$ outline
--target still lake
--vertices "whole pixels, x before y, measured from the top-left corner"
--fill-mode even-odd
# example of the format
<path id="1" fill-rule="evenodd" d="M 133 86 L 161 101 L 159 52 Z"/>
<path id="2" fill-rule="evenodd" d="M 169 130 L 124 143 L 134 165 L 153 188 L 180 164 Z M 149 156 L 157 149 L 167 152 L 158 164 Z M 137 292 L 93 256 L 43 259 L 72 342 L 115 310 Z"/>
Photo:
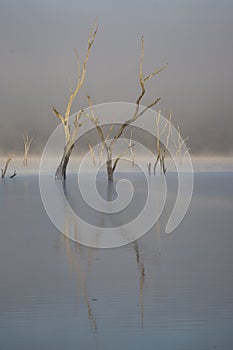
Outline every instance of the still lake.
<path id="1" fill-rule="evenodd" d="M 165 228 L 171 204 L 166 204 L 165 209 L 158 222 L 147 234 L 137 241 L 122 247 L 109 249 L 96 249 L 80 245 L 67 239 L 53 226 L 42 204 L 40 195 L 38 174 L 19 175 L 12 179 L 6 178 L 0 182 L 0 350 L 89 349 L 159 349 L 163 350 L 172 349 L 223 349 L 230 350 L 233 346 L 233 172 L 210 172 L 206 171 L 194 173 L 194 193 L 189 210 L 179 227 L 170 235 L 165 234 Z M 168 187 L 168 194 L 173 198 L 173 187 Z M 172 183 L 173 175 L 168 173 L 167 177 Z"/>

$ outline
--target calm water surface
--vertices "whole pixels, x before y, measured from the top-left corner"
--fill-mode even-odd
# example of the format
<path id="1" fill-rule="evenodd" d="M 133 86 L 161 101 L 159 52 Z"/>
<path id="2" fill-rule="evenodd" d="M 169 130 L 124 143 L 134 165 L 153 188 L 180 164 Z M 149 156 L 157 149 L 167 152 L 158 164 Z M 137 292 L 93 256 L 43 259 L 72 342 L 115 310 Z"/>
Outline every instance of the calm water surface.
<path id="1" fill-rule="evenodd" d="M 38 176 L 28 175 L 0 181 L 0 350 L 87 349 L 180 349 L 233 349 L 233 173 L 201 173 L 195 175 L 194 193 L 190 208 L 184 220 L 171 236 L 164 233 L 166 222 L 171 209 L 171 203 L 167 203 L 164 212 L 154 228 L 140 240 L 127 246 L 113 249 L 94 249 L 75 244 L 60 234 L 50 221 L 43 207 L 40 197 Z M 171 187 L 169 195 L 172 202 L 175 195 Z M 173 181 L 172 176 L 168 174 L 168 180 Z"/>

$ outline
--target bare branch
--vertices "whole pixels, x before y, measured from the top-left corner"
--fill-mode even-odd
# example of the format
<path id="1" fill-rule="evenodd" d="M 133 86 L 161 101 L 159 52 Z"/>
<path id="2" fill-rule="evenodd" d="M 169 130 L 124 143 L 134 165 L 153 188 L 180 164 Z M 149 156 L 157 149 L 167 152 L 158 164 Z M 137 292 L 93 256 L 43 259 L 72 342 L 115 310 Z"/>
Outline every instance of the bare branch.
<path id="1" fill-rule="evenodd" d="M 91 144 L 87 145 L 89 146 L 90 153 L 91 153 L 93 165 L 95 168 L 96 165 L 95 156 L 93 148 Z"/>
<path id="2" fill-rule="evenodd" d="M 128 150 L 124 151 L 118 155 L 114 162 L 112 170 L 113 170 L 113 173 L 115 169 L 117 165 L 117 164 L 122 157 L 127 154 L 128 154 L 130 148 L 134 147 L 135 146 L 134 144 L 130 146 L 129 145 Z"/>
<path id="3" fill-rule="evenodd" d="M 24 148 L 24 150 L 23 165 L 26 166 L 28 162 L 29 157 L 28 155 L 32 140 L 32 138 L 29 138 L 27 130 L 24 136 L 23 134 Z"/>
<path id="4" fill-rule="evenodd" d="M 62 115 L 54 108 L 56 107 L 52 107 L 53 112 L 58 119 L 64 124 L 64 119 Z"/>
<path id="5" fill-rule="evenodd" d="M 87 50 L 82 66 L 81 70 L 80 68 L 79 57 L 76 51 L 76 55 L 78 60 L 78 78 L 76 86 L 74 90 L 70 95 L 68 101 L 65 113 L 65 122 L 69 122 L 68 121 L 70 114 L 70 112 L 74 99 L 80 90 L 84 82 L 85 77 L 86 73 L 86 67 L 90 53 L 92 47 L 94 43 L 96 35 L 98 30 L 98 26 L 96 20 L 95 21 L 94 26 L 89 35 L 88 40 L 88 46 Z"/>
<path id="6" fill-rule="evenodd" d="M 131 117 L 122 124 L 120 126 L 111 140 L 107 142 L 110 135 L 105 138 L 104 135 L 104 130 L 93 110 L 93 104 L 90 96 L 87 96 L 89 103 L 90 109 L 90 113 L 84 112 L 85 116 L 94 124 L 99 134 L 102 143 L 102 147 L 100 153 L 100 157 L 102 157 L 103 147 L 106 151 L 107 155 L 107 168 L 109 182 L 113 180 L 113 173 L 115 169 L 117 164 L 125 152 L 124 152 L 118 156 L 112 166 L 112 150 L 114 145 L 124 132 L 128 125 L 132 124 L 134 122 L 140 117 L 149 109 L 155 106 L 160 100 L 160 98 L 157 98 L 145 107 L 140 110 L 140 103 L 142 99 L 146 92 L 145 86 L 145 82 L 149 80 L 166 68 L 166 65 L 161 68 L 155 70 L 150 74 L 146 76 L 143 75 L 143 70 L 144 48 L 144 39 L 142 36 L 141 43 L 141 52 L 139 68 L 139 80 L 141 91 L 136 101 L 136 106 L 134 111 Z"/>
<path id="7" fill-rule="evenodd" d="M 144 38 L 142 35 L 141 44 L 141 53 L 139 69 L 139 80 L 141 88 L 141 92 L 139 96 L 136 101 L 136 107 L 132 117 L 125 122 L 120 128 L 113 138 L 111 146 L 113 145 L 122 134 L 126 127 L 131 124 L 144 114 L 147 110 L 155 106 L 160 100 L 160 98 L 156 98 L 153 102 L 149 104 L 139 113 L 139 111 L 140 103 L 142 99 L 146 92 L 145 86 L 145 82 L 153 77 L 157 74 L 162 71 L 166 68 L 166 65 L 159 69 L 157 69 L 150 74 L 144 78 L 143 71 L 144 47 Z"/>
<path id="8" fill-rule="evenodd" d="M 166 141 L 166 147 L 165 145 L 166 150 L 168 149 L 170 137 L 171 135 L 171 120 L 172 114 L 170 110 L 170 113 L 168 121 L 168 131 Z"/>
<path id="9" fill-rule="evenodd" d="M 132 129 L 130 132 L 130 136 L 129 143 L 127 140 L 124 134 L 124 137 L 125 141 L 127 144 L 129 146 L 132 159 L 132 162 L 133 166 L 135 162 L 134 158 L 134 154 L 132 144 Z"/>
<path id="10" fill-rule="evenodd" d="M 172 141 L 173 145 L 176 150 L 176 155 L 179 159 L 181 164 L 182 162 L 189 150 L 190 149 L 184 149 L 184 152 L 182 152 L 182 148 L 185 143 L 189 138 L 189 137 L 184 138 L 186 139 L 182 139 L 181 134 L 180 128 L 179 126 L 177 127 L 178 131 L 177 140 L 175 140 L 173 134 L 171 134 Z"/>
<path id="11" fill-rule="evenodd" d="M 156 98 L 153 102 L 144 108 L 136 117 L 130 124 L 140 117 L 141 116 L 149 109 L 155 106 L 161 99 L 162 98 Z"/>
<path id="12" fill-rule="evenodd" d="M 106 150 L 107 152 L 109 148 L 106 141 L 106 138 L 104 137 L 103 128 L 99 123 L 98 118 L 95 114 L 93 108 L 93 103 L 90 96 L 88 94 L 87 96 L 90 108 L 91 114 L 85 113 L 83 114 L 95 125 L 100 137 L 101 141 L 103 145 Z"/>
<path id="13" fill-rule="evenodd" d="M 79 55 L 76 49 L 74 49 L 76 56 L 77 62 L 77 66 L 78 78 L 78 82 L 80 80 L 81 76 L 81 64 Z"/>
<path id="14" fill-rule="evenodd" d="M 156 173 L 156 168 L 158 163 L 160 159 L 160 155 L 158 153 L 156 160 L 154 164 L 154 176 Z"/>
<path id="15" fill-rule="evenodd" d="M 10 177 L 11 179 L 15 177 L 17 174 L 16 169 L 14 172 Z"/>
<path id="16" fill-rule="evenodd" d="M 98 29 L 97 20 L 95 20 L 93 28 L 92 28 L 88 37 L 88 44 L 85 56 L 82 65 L 77 51 L 76 49 L 75 51 L 77 62 L 77 81 L 74 89 L 72 91 L 71 83 L 70 83 L 68 100 L 65 111 L 63 115 L 56 110 L 55 107 L 52 108 L 53 112 L 63 125 L 64 129 L 65 139 L 65 145 L 63 154 L 60 162 L 57 168 L 55 177 L 58 179 L 66 179 L 66 170 L 70 157 L 71 153 L 73 149 L 79 127 L 83 124 L 79 122 L 83 110 L 75 117 L 74 126 L 72 132 L 72 127 L 69 123 L 70 116 L 71 110 L 74 100 L 82 87 L 85 79 L 86 73 L 86 68 L 90 53 L 95 40 Z"/>
<path id="17" fill-rule="evenodd" d="M 167 63 L 160 68 L 156 69 L 150 74 L 144 78 L 144 82 L 151 79 L 153 77 L 161 72 L 166 69 L 166 68 L 168 64 Z"/>
<path id="18" fill-rule="evenodd" d="M 141 53 L 139 69 L 139 79 L 141 87 L 141 93 L 138 98 L 136 102 L 137 106 L 138 108 L 140 103 L 140 102 L 143 97 L 143 96 L 145 93 L 144 79 L 143 74 L 143 67 L 144 51 L 144 38 L 142 35 L 141 42 Z"/>
<path id="19" fill-rule="evenodd" d="M 71 143 L 74 143 L 76 140 L 79 128 L 82 124 L 83 123 L 79 123 L 81 117 L 83 112 L 83 109 L 81 109 L 76 115 L 73 123 L 74 125 L 74 127 L 71 139 Z"/>
<path id="20" fill-rule="evenodd" d="M 1 175 L 2 179 L 4 178 L 8 167 L 11 160 L 12 160 L 13 156 L 13 154 L 9 154 L 4 167 L 5 168 L 1 169 Z"/>

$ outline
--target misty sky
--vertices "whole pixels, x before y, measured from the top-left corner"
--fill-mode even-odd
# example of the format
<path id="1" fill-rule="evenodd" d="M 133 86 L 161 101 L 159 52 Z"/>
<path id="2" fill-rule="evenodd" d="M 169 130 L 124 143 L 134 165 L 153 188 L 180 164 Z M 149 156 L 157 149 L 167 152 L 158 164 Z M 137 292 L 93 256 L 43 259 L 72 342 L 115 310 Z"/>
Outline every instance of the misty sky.
<path id="1" fill-rule="evenodd" d="M 179 122 L 184 136 L 190 136 L 189 146 L 194 153 L 222 153 L 228 155 L 233 153 L 233 5 L 232 0 L 123 0 L 83 0 L 0 0 L 0 159 L 6 152 L 18 150 L 23 147 L 21 136 L 26 128 L 34 138 L 34 150 L 41 151 L 48 137 L 58 123 L 51 111 L 52 106 L 63 112 L 67 101 L 70 79 L 75 82 L 76 73 L 75 48 L 84 56 L 88 35 L 94 19 L 98 15 L 99 31 L 88 64 L 87 77 L 80 96 L 74 105 L 73 112 L 87 106 L 86 93 L 91 95 L 95 103 L 118 101 L 134 102 L 139 92 L 138 73 L 141 34 L 145 36 L 145 53 L 144 70 L 149 73 L 153 68 L 168 62 L 168 68 L 148 85 L 148 95 L 142 103 L 147 104 L 155 96 L 162 97 L 161 103 L 155 108 L 161 108 L 165 116 L 172 108 L 175 124 Z"/>

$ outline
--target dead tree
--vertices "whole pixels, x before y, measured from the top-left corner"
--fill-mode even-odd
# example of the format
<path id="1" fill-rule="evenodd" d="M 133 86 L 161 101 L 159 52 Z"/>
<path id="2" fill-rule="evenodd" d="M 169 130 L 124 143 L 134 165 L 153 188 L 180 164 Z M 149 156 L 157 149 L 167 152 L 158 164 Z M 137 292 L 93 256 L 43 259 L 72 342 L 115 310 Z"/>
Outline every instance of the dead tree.
<path id="1" fill-rule="evenodd" d="M 172 140 L 174 148 L 175 146 L 176 151 L 176 155 L 181 165 L 186 155 L 189 151 L 189 148 L 185 149 L 183 149 L 183 147 L 185 144 L 185 142 L 190 138 L 188 137 L 184 138 L 186 139 L 182 139 L 181 134 L 180 128 L 179 126 L 177 127 L 178 131 L 177 140 L 173 138 L 175 137 L 172 134 Z"/>
<path id="2" fill-rule="evenodd" d="M 1 175 L 2 179 L 4 178 L 7 171 L 7 169 L 9 165 L 9 164 L 11 161 L 13 157 L 13 154 L 9 154 L 4 167 L 5 168 L 1 169 Z"/>
<path id="3" fill-rule="evenodd" d="M 89 146 L 89 148 L 92 158 L 93 165 L 95 168 L 96 164 L 95 156 L 93 148 L 91 144 L 87 145 Z"/>
<path id="4" fill-rule="evenodd" d="M 101 145 L 99 160 L 99 164 L 101 167 L 103 157 L 104 145 L 102 142 Z M 114 126 L 112 125 L 111 124 L 108 130 L 107 134 L 105 138 L 105 142 L 107 142 L 108 141 Z"/>
<path id="5" fill-rule="evenodd" d="M 91 99 L 89 95 L 88 98 L 90 109 L 90 114 L 86 112 L 84 113 L 87 118 L 95 125 L 104 149 L 106 153 L 107 157 L 106 168 L 107 166 L 108 181 L 113 181 L 113 175 L 120 157 L 119 156 L 113 161 L 113 149 L 117 141 L 122 135 L 127 127 L 134 122 L 140 117 L 149 109 L 156 105 L 160 100 L 160 98 L 157 98 L 145 107 L 142 109 L 140 109 L 140 104 L 146 92 L 145 83 L 163 70 L 165 69 L 166 65 L 160 68 L 156 69 L 148 75 L 144 75 L 142 70 L 143 66 L 144 50 L 144 39 L 142 36 L 141 45 L 141 54 L 139 72 L 139 79 L 141 91 L 136 101 L 136 105 L 135 110 L 132 116 L 122 124 L 109 142 L 106 142 L 106 139 L 104 135 L 103 125 L 101 125 L 97 117 L 94 112 L 93 104 Z"/>
<path id="6" fill-rule="evenodd" d="M 157 156 L 154 165 L 154 175 L 156 174 L 156 170 L 158 163 L 160 164 L 160 168 L 161 172 L 165 175 L 166 171 L 165 160 L 166 153 L 169 145 L 169 143 L 171 132 L 171 112 L 166 122 L 163 126 L 161 130 L 160 129 L 160 124 L 161 112 L 159 111 L 156 117 L 156 121 L 157 139 L 156 145 L 157 149 Z M 166 132 L 167 132 L 166 141 L 166 143 L 167 144 L 163 145 L 160 140 L 161 136 Z"/>
<path id="7" fill-rule="evenodd" d="M 29 152 L 32 140 L 32 138 L 29 138 L 27 130 L 24 136 L 23 134 L 24 147 L 24 151 L 23 164 L 25 166 L 27 166 L 29 158 Z"/>
<path id="8" fill-rule="evenodd" d="M 131 161 L 133 166 L 135 165 L 135 158 L 134 151 L 132 145 L 132 129 L 130 132 L 130 138 L 128 142 L 125 136 L 125 140 L 130 150 L 131 157 Z"/>
<path id="9" fill-rule="evenodd" d="M 79 113 L 76 115 L 73 127 L 72 129 L 69 122 L 70 118 L 71 109 L 72 105 L 84 82 L 86 74 L 86 68 L 91 49 L 94 43 L 95 39 L 98 29 L 97 23 L 95 21 L 94 26 L 89 35 L 88 40 L 88 45 L 86 53 L 82 65 L 81 64 L 79 56 L 76 50 L 75 52 L 77 59 L 78 70 L 78 74 L 76 86 L 73 91 L 70 87 L 70 93 L 64 115 L 59 112 L 53 107 L 53 112 L 63 125 L 64 129 L 65 139 L 65 145 L 63 153 L 62 158 L 57 168 L 55 175 L 56 179 L 62 180 L 66 180 L 66 171 L 70 156 L 74 147 L 78 131 L 80 125 L 80 120 L 83 110 L 81 109 Z"/>

